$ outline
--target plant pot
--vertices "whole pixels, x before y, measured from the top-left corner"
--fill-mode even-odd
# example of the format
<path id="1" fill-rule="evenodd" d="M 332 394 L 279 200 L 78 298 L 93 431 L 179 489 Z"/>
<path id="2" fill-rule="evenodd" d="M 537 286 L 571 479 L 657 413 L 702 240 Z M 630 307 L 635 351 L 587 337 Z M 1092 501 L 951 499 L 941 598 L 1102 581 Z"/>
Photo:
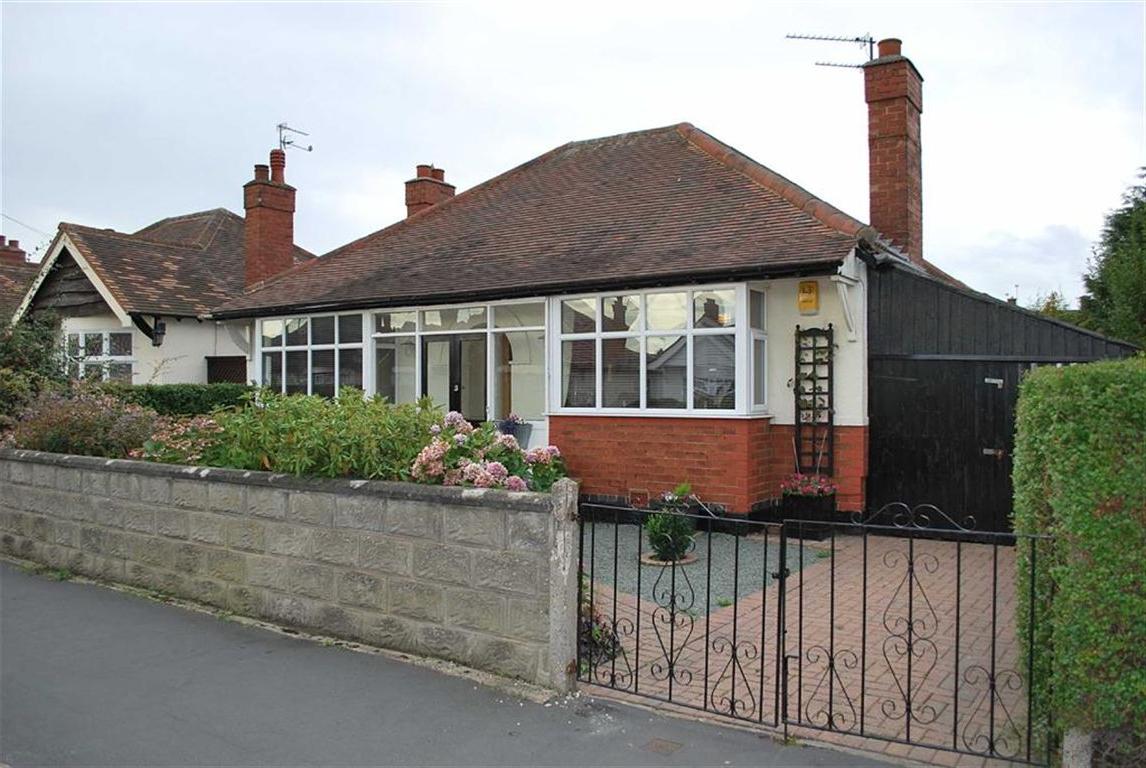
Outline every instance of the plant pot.
<path id="1" fill-rule="evenodd" d="M 789 534 L 804 538 L 822 539 L 829 533 L 835 520 L 836 506 L 836 495 L 807 496 L 786 494 L 782 496 L 780 510 L 781 518 L 785 521 L 799 521 L 789 526 Z"/>
<path id="2" fill-rule="evenodd" d="M 532 424 L 526 423 L 514 422 L 506 420 L 497 422 L 497 430 L 503 434 L 514 436 L 523 448 L 527 445 L 532 431 Z"/>

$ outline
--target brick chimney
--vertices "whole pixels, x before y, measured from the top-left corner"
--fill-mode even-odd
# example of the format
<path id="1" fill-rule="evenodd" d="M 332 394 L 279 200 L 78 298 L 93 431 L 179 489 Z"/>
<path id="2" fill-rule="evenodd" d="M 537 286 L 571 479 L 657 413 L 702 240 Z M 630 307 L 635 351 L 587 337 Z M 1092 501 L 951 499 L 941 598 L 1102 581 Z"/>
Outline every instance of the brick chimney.
<path id="1" fill-rule="evenodd" d="M 245 230 L 244 235 L 245 285 L 252 286 L 294 266 L 293 220 L 295 205 L 296 189 L 284 183 L 285 153 L 281 148 L 270 151 L 270 165 L 254 165 L 254 179 L 244 185 Z"/>
<path id="2" fill-rule="evenodd" d="M 17 263 L 26 263 L 26 253 L 19 245 L 19 241 L 14 239 L 9 241 L 5 236 L 0 235 L 0 262 Z"/>
<path id="3" fill-rule="evenodd" d="M 902 250 L 914 261 L 922 261 L 922 191 L 920 117 L 922 110 L 922 77 L 911 61 L 901 54 L 901 40 L 892 38 L 879 41 L 877 58 L 864 65 L 865 92 L 869 121 L 869 166 L 870 224 Z"/>
<path id="4" fill-rule="evenodd" d="M 454 196 L 456 187 L 444 181 L 444 170 L 427 164 L 418 164 L 416 168 L 416 177 L 405 182 L 407 214 L 408 218 Z"/>

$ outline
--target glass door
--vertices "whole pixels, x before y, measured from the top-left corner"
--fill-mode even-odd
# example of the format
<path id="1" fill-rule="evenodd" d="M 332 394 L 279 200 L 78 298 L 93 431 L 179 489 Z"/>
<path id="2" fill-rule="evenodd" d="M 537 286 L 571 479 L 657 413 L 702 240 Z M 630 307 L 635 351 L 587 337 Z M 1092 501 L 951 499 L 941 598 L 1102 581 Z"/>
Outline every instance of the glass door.
<path id="1" fill-rule="evenodd" d="M 423 337 L 423 393 L 431 398 L 435 404 L 454 411 L 459 411 L 472 423 L 486 420 L 486 368 L 487 362 L 485 334 L 454 335 Z"/>

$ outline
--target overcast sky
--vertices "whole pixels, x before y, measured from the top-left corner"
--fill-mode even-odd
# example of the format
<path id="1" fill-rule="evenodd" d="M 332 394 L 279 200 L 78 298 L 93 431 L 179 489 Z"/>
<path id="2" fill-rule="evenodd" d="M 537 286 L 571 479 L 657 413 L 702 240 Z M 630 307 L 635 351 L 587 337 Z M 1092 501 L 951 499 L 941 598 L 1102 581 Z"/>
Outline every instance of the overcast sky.
<path id="1" fill-rule="evenodd" d="M 298 188 L 297 242 L 320 254 L 404 216 L 403 184 L 419 162 L 435 162 L 461 191 L 566 141 L 689 121 L 861 219 L 867 216 L 866 114 L 860 70 L 814 67 L 815 60 L 860 63 L 867 55 L 859 46 L 786 41 L 785 32 L 898 37 L 925 79 L 923 126 L 925 256 L 974 287 L 1002 297 L 1017 289 L 1022 302 L 1054 289 L 1074 300 L 1082 290 L 1080 276 L 1104 218 L 1146 161 L 1146 12 L 1142 3 L 903 5 L 628 4 L 614 3 L 258 4 L 11 4 L 2 5 L 1 176 L 2 233 L 34 246 L 47 238 L 7 218 L 51 233 L 60 220 L 130 231 L 166 216 L 220 206 L 242 213 L 241 186 L 276 143 L 275 124 L 284 120 L 310 132 L 315 151 L 288 156 L 287 180 Z"/>

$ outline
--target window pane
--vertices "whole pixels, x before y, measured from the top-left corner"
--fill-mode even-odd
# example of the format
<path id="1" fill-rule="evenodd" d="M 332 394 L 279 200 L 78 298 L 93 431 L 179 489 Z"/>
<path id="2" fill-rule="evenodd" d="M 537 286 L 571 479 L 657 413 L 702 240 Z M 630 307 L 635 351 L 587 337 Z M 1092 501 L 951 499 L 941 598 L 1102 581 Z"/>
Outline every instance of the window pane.
<path id="1" fill-rule="evenodd" d="M 132 333 L 109 333 L 109 353 L 111 356 L 124 357 L 130 357 L 132 354 Z"/>
<path id="2" fill-rule="evenodd" d="M 292 351 L 286 353 L 285 390 L 287 394 L 307 394 L 307 363 L 308 353 L 304 351 Z"/>
<path id="3" fill-rule="evenodd" d="M 338 351 L 339 379 L 339 388 L 348 387 L 363 389 L 362 349 L 343 349 Z M 362 324 L 359 320 L 359 329 Z"/>
<path id="4" fill-rule="evenodd" d="M 607 296 L 602 299 L 602 330 L 608 332 L 613 331 L 617 332 L 634 330 L 638 330 L 640 297 L 635 295 L 627 296 Z"/>
<path id="5" fill-rule="evenodd" d="M 417 392 L 415 375 L 416 355 L 416 342 L 414 337 L 394 337 L 376 342 L 377 394 L 396 404 L 416 402 Z"/>
<path id="6" fill-rule="evenodd" d="M 603 406 L 609 408 L 640 408 L 640 344 L 638 338 L 608 338 L 602 340 L 602 392 Z"/>
<path id="7" fill-rule="evenodd" d="M 78 334 L 67 334 L 67 353 L 69 356 L 74 358 L 79 356 L 79 351 L 80 347 Z"/>
<path id="8" fill-rule="evenodd" d="M 735 409 L 735 337 L 731 335 L 713 335 L 693 337 L 694 353 L 693 375 L 694 407 L 698 409 Z"/>
<path id="9" fill-rule="evenodd" d="M 107 366 L 107 378 L 112 381 L 127 383 L 131 383 L 132 377 L 132 365 L 129 363 L 112 363 Z"/>
<path id="10" fill-rule="evenodd" d="M 594 340 L 562 341 L 562 403 L 564 407 L 594 407 L 596 403 L 595 388 L 596 353 Z"/>
<path id="11" fill-rule="evenodd" d="M 88 333 L 84 335 L 84 355 L 87 357 L 103 356 L 103 333 Z"/>
<path id="12" fill-rule="evenodd" d="M 335 393 L 335 350 L 316 350 L 311 353 L 311 394 L 332 397 Z"/>
<path id="13" fill-rule="evenodd" d="M 375 314 L 375 331 L 379 333 L 412 332 L 416 331 L 416 311 L 392 312 Z"/>
<path id="14" fill-rule="evenodd" d="M 693 301 L 694 311 L 694 328 L 731 327 L 735 326 L 735 292 L 732 288 L 723 290 L 699 291 L 695 292 Z"/>
<path id="15" fill-rule="evenodd" d="M 495 368 L 494 387 L 494 417 L 502 420 L 512 412 L 524 419 L 538 419 L 543 416 L 544 407 L 545 333 L 541 331 L 498 333 L 494 337 Z"/>
<path id="16" fill-rule="evenodd" d="M 646 296 L 647 328 L 651 330 L 677 330 L 686 328 L 687 316 L 687 293 L 661 293 L 659 294 L 650 294 Z"/>
<path id="17" fill-rule="evenodd" d="M 458 377 L 460 381 L 460 394 L 459 409 L 466 418 L 472 421 L 483 421 L 487 419 L 487 336 L 484 334 L 476 336 L 464 336 L 459 341 L 459 366 Z"/>
<path id="18" fill-rule="evenodd" d="M 596 299 L 590 298 L 566 300 L 561 302 L 561 333 L 591 333 L 596 331 Z"/>
<path id="19" fill-rule="evenodd" d="M 534 303 L 502 305 L 494 306 L 494 326 L 500 328 L 539 326 L 545 326 L 545 305 L 543 301 Z"/>
<path id="20" fill-rule="evenodd" d="M 423 320 L 424 330 L 430 331 L 439 330 L 485 329 L 487 325 L 485 307 L 461 307 L 438 310 L 423 311 Z"/>
<path id="21" fill-rule="evenodd" d="M 99 381 L 104 379 L 105 367 L 103 363 L 92 363 L 90 364 L 85 364 L 81 366 L 81 374 L 83 379 Z"/>
<path id="22" fill-rule="evenodd" d="M 283 320 L 264 320 L 262 323 L 262 344 L 266 347 L 276 347 L 282 345 L 283 337 Z"/>
<path id="23" fill-rule="evenodd" d="M 765 295 L 762 291 L 752 290 L 749 292 L 750 302 L 750 327 L 760 330 L 766 330 L 765 313 Z"/>
<path id="24" fill-rule="evenodd" d="M 264 353 L 262 357 L 262 385 L 271 389 L 276 392 L 280 392 L 282 387 L 282 357 L 280 352 L 273 352 L 269 353 Z"/>
<path id="25" fill-rule="evenodd" d="M 307 332 L 307 320 L 304 318 L 289 319 L 285 322 L 286 338 L 286 344 L 292 346 L 304 346 L 308 343 Z"/>
<path id="26" fill-rule="evenodd" d="M 648 336 L 646 340 L 646 400 L 648 408 L 685 408 L 687 404 L 687 338 L 683 336 Z"/>
<path id="27" fill-rule="evenodd" d="M 423 355 L 423 365 L 425 369 L 426 395 L 430 397 L 434 404 L 444 409 L 450 409 L 451 401 L 450 359 L 452 342 L 450 337 L 424 338 Z"/>
<path id="28" fill-rule="evenodd" d="M 338 339 L 340 344 L 347 344 L 360 343 L 362 340 L 362 315 L 343 315 L 338 317 Z"/>
<path id="29" fill-rule="evenodd" d="M 316 317 L 311 319 L 311 343 L 316 345 L 321 344 L 333 344 L 335 341 L 335 318 L 332 316 Z"/>
<path id="30" fill-rule="evenodd" d="M 766 340 L 762 338 L 753 338 L 753 405 L 766 405 Z"/>

